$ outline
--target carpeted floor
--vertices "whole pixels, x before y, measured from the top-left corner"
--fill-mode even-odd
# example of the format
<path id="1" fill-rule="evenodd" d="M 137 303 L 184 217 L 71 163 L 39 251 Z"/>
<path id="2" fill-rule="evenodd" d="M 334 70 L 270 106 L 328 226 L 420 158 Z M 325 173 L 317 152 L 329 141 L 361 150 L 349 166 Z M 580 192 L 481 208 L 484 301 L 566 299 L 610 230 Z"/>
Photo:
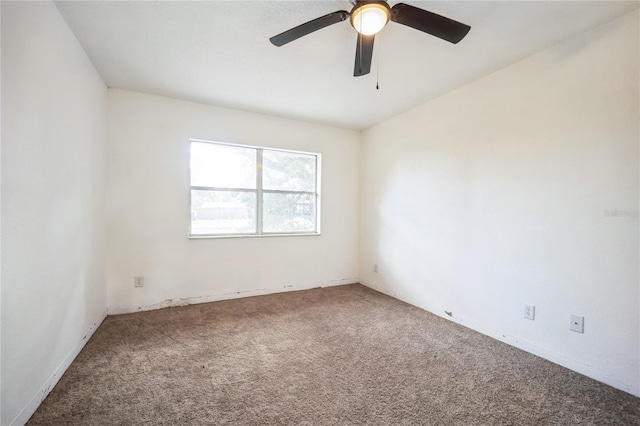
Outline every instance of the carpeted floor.
<path id="1" fill-rule="evenodd" d="M 421 310 L 356 284 L 108 317 L 32 418 L 28 425 L 340 425 L 359 424 L 382 425 L 603 425 L 607 424 L 640 425 L 640 399 Z"/>

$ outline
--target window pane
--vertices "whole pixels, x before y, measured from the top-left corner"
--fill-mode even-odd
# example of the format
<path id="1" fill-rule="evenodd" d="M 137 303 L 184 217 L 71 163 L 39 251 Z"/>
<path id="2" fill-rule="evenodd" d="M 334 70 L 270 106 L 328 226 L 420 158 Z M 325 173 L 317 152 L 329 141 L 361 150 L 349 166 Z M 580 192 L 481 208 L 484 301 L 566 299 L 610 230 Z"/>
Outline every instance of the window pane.
<path id="1" fill-rule="evenodd" d="M 211 191 L 191 190 L 191 235 L 239 234 L 256 233 L 256 192 Z"/>
<path id="2" fill-rule="evenodd" d="M 282 232 L 315 232 L 315 220 L 316 216 L 315 195 L 309 194 L 269 193 L 263 193 L 263 231 L 267 233 Z"/>
<path id="3" fill-rule="evenodd" d="M 222 188 L 255 189 L 257 168 L 256 149 L 213 144 L 209 143 L 191 142 L 191 186 L 202 186 Z"/>
<path id="4" fill-rule="evenodd" d="M 312 192 L 316 192 L 316 157 L 312 155 L 263 150 L 263 188 L 269 190 L 303 191 Z"/>

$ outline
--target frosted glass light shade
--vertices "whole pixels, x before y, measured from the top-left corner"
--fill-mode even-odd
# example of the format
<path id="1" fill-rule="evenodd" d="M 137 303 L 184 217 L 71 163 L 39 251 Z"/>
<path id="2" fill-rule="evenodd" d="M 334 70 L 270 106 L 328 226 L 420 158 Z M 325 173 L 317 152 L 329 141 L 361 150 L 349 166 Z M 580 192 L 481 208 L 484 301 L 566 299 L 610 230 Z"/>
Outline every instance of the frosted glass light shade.
<path id="1" fill-rule="evenodd" d="M 377 34 L 388 23 L 390 16 L 389 9 L 383 5 L 373 3 L 375 4 L 367 4 L 360 7 L 353 11 L 351 15 L 351 24 L 358 32 L 364 35 L 370 35 Z"/>

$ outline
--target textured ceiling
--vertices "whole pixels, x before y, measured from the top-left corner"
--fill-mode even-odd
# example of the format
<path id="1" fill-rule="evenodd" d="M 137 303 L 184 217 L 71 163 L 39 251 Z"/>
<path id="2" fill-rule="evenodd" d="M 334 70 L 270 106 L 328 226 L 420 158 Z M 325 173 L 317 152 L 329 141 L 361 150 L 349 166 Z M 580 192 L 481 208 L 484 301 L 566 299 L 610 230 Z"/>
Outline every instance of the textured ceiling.
<path id="1" fill-rule="evenodd" d="M 392 22 L 377 36 L 371 74 L 356 78 L 352 76 L 357 35 L 347 21 L 331 26 L 279 48 L 270 45 L 269 37 L 302 23 L 333 11 L 352 9 L 349 1 L 221 1 L 199 2 L 57 2 L 57 6 L 109 87 L 120 88 L 201 102 L 209 104 L 329 124 L 352 129 L 364 129 L 526 57 L 560 41 L 638 8 L 638 2 L 589 1 L 583 2 L 410 1 L 406 0 L 411 4 L 468 24 L 473 28 L 465 39 L 455 45 Z M 380 90 L 375 89 L 378 74 Z"/>

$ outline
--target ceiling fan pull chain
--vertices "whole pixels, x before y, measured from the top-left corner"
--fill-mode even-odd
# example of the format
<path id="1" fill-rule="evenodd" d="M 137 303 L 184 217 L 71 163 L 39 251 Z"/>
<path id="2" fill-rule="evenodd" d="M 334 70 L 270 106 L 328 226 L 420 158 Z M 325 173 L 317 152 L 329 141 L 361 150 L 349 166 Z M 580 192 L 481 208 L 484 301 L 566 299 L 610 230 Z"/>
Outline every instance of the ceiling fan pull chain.
<path id="1" fill-rule="evenodd" d="M 359 41 L 358 45 L 359 47 L 359 55 L 358 53 L 359 58 L 358 65 L 360 75 L 362 72 L 362 34 L 359 33 L 358 35 Z"/>
<path id="2" fill-rule="evenodd" d="M 379 90 L 379 67 L 380 51 L 379 42 L 377 46 L 376 59 L 376 90 Z"/>
<path id="3" fill-rule="evenodd" d="M 360 52 L 359 53 L 359 74 L 362 74 L 362 64 L 363 36 L 361 32 L 358 32 L 359 42 L 359 44 L 358 42 Z M 358 17 L 360 17 L 360 25 L 362 28 L 362 14 Z"/>

